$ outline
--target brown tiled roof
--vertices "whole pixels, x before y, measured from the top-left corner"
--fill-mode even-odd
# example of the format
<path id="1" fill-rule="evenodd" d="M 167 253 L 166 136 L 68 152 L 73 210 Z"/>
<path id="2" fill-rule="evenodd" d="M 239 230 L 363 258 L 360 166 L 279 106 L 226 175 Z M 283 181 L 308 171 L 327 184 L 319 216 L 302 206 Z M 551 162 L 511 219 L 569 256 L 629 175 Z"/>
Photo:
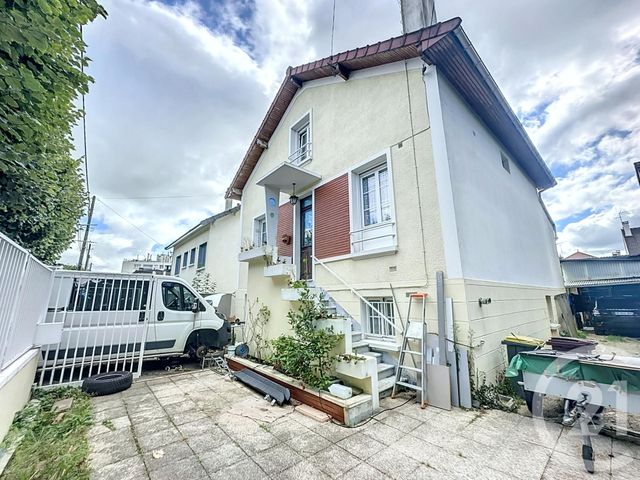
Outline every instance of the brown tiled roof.
<path id="1" fill-rule="evenodd" d="M 346 80 L 353 71 L 420 57 L 430 64 L 436 64 L 459 92 L 501 140 L 539 188 L 547 188 L 555 184 L 555 180 L 530 141 L 522 126 L 513 113 L 461 28 L 461 19 L 457 17 L 429 27 L 367 46 L 354 49 L 302 65 L 288 68 L 284 79 L 235 175 L 226 195 L 230 198 L 240 199 L 244 187 L 263 151 L 293 98 L 303 82 L 339 75 Z"/>

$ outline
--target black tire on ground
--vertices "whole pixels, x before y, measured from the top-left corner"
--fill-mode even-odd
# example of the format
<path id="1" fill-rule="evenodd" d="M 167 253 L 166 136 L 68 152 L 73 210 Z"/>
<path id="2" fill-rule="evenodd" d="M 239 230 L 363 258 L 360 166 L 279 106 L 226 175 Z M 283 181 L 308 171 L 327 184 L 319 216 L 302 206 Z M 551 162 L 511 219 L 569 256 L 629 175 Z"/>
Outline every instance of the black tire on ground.
<path id="1" fill-rule="evenodd" d="M 594 327 L 594 333 L 597 335 L 606 335 L 607 333 L 606 329 L 602 327 Z"/>
<path id="2" fill-rule="evenodd" d="M 82 386 L 82 390 L 90 395 L 99 396 L 113 394 L 127 389 L 131 387 L 133 379 L 132 372 L 120 371 L 115 372 L 108 372 L 89 377 L 84 380 Z"/>

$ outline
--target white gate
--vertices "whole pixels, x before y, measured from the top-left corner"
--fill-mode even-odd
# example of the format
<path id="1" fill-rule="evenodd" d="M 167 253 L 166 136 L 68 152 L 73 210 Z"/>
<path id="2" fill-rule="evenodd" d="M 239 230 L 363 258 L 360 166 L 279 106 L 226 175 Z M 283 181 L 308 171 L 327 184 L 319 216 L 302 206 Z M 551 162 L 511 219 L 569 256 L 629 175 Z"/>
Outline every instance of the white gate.
<path id="1" fill-rule="evenodd" d="M 53 275 L 53 271 L 34 257 L 26 250 L 0 232 L 0 372 L 28 351 L 33 348 L 38 324 L 44 318 Z"/>
<path id="2" fill-rule="evenodd" d="M 62 324 L 62 335 L 59 343 L 42 346 L 37 382 L 39 387 L 79 384 L 84 378 L 101 373 L 126 370 L 132 372 L 136 378 L 140 375 L 152 304 L 152 275 L 114 274 L 90 272 L 56 271 L 45 320 L 46 324 Z"/>

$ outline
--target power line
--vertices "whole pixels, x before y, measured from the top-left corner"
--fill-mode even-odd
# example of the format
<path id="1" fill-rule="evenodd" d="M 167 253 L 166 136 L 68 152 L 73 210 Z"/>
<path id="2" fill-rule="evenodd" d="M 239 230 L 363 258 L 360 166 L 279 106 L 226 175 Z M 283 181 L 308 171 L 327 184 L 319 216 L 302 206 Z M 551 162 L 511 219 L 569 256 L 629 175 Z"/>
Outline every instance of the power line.
<path id="1" fill-rule="evenodd" d="M 132 226 L 141 233 L 153 241 L 157 244 L 162 245 L 162 242 L 160 242 L 144 231 L 128 219 L 119 213 L 114 209 L 99 198 L 96 199 L 102 204 L 108 208 L 114 213 L 126 222 Z"/>
<path id="2" fill-rule="evenodd" d="M 103 197 L 104 199 L 109 200 L 133 200 L 156 199 L 166 199 L 189 198 L 195 198 L 210 197 L 211 193 L 206 194 L 196 195 L 178 195 L 156 196 L 145 196 L 123 197 Z"/>

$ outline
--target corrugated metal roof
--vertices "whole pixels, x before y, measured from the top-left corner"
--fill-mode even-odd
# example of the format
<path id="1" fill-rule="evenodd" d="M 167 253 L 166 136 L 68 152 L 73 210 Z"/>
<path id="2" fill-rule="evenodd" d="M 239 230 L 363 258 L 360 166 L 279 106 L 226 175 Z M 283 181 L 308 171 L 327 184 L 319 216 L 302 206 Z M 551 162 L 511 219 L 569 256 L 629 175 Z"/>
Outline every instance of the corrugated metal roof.
<path id="1" fill-rule="evenodd" d="M 562 270 L 566 286 L 570 287 L 579 286 L 587 286 L 621 284 L 640 283 L 640 258 L 636 257 L 610 257 L 606 258 L 599 258 L 561 261 Z"/>

